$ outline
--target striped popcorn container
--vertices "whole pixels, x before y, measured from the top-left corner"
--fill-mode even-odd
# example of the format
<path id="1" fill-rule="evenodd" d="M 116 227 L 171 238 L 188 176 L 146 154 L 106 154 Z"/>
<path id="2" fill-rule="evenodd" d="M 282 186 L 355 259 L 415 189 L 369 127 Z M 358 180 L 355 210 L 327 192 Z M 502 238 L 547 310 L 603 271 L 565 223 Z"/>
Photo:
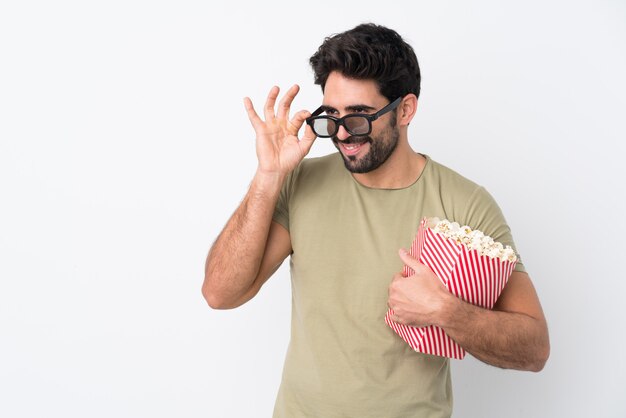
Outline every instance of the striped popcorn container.
<path id="1" fill-rule="evenodd" d="M 412 256 L 431 269 L 451 293 L 469 303 L 489 309 L 493 308 L 517 262 L 516 256 L 500 257 L 489 255 L 478 249 L 473 249 L 461 240 L 453 238 L 430 227 L 433 221 L 425 218 L 421 221 L 417 234 L 409 252 Z M 394 311 L 388 310 L 384 321 L 405 341 L 417 352 L 463 360 L 466 352 L 440 328 L 435 326 L 421 327 L 414 327 L 396 323 L 391 319 Z M 406 265 L 402 273 L 407 277 L 414 274 L 413 270 Z M 509 246 L 510 253 L 514 254 Z"/>

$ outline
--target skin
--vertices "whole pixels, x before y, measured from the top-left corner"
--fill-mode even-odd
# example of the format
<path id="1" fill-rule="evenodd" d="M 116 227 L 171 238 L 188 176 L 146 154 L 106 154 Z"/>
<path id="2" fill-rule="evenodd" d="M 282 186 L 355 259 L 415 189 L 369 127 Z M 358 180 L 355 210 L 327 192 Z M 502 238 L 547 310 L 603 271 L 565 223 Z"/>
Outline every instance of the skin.
<path id="1" fill-rule="evenodd" d="M 297 136 L 310 112 L 302 110 L 290 118 L 290 107 L 299 90 L 299 86 L 292 86 L 275 107 L 280 89 L 273 87 L 270 91 L 263 110 L 264 120 L 257 114 L 249 98 L 244 98 L 244 104 L 255 133 L 258 167 L 247 194 L 218 237 L 208 254 L 202 291 L 209 305 L 216 309 L 236 308 L 251 299 L 292 251 L 288 230 L 271 219 L 283 181 L 309 151 L 315 140 L 313 131 L 306 124 L 302 137 Z M 398 256 L 415 271 L 414 275 L 405 278 L 399 272 L 390 280 L 388 306 L 395 311 L 395 322 L 415 326 L 437 325 L 471 354 L 488 364 L 504 368 L 538 371 L 543 368 L 549 355 L 548 330 L 541 306 L 529 276 L 520 272 L 513 273 L 493 310 L 486 310 L 466 303 L 450 294 L 431 270 L 414 259 L 401 249 Z M 419 177 L 425 165 L 425 158 L 410 148 L 407 133 L 409 124 L 418 108 L 416 95 L 407 94 L 394 113 L 387 113 L 373 123 L 371 137 L 375 140 L 389 140 L 390 118 L 394 117 L 399 136 L 396 149 L 380 167 L 367 173 L 351 173 L 356 180 L 367 187 L 392 189 L 407 187 Z M 325 87 L 323 104 L 335 109 L 328 113 L 340 118 L 350 113 L 366 113 L 354 107 L 367 105 L 371 114 L 388 104 L 389 100 L 380 94 L 375 81 L 350 79 L 334 71 L 329 77 Z M 336 136 L 341 154 L 348 152 L 340 145 L 351 136 L 341 127 Z M 368 153 L 370 145 L 365 143 L 353 158 L 359 159 Z"/>

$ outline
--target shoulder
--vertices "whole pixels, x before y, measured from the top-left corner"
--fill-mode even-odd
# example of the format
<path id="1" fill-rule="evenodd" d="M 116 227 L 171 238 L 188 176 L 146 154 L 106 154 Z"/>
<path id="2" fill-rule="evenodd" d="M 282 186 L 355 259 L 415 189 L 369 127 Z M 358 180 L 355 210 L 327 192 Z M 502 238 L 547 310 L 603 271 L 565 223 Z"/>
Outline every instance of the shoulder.
<path id="1" fill-rule="evenodd" d="M 427 162 L 425 170 L 425 179 L 427 183 L 434 184 L 446 190 L 447 194 L 451 194 L 458 198 L 465 198 L 469 199 L 473 194 L 478 193 L 484 189 L 478 184 L 450 168 L 440 163 L 425 155 Z"/>
<path id="2" fill-rule="evenodd" d="M 489 192 L 482 186 L 460 174 L 454 170 L 427 157 L 428 161 L 426 175 L 424 180 L 430 197 L 435 198 L 442 204 L 446 216 L 458 222 L 476 227 L 483 224 L 486 218 L 498 219 L 502 217 L 500 210 L 496 202 Z"/>

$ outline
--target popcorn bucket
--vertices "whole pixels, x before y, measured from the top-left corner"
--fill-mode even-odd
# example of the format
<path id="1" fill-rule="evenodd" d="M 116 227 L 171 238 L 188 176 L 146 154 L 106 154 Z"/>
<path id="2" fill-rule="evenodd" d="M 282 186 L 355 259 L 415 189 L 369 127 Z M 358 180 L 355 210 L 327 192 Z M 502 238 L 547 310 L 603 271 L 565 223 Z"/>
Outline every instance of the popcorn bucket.
<path id="1" fill-rule="evenodd" d="M 451 293 L 467 302 L 484 308 L 491 309 L 505 286 L 509 277 L 513 270 L 517 261 L 514 251 L 509 247 L 504 247 L 479 231 L 472 231 L 468 226 L 460 227 L 455 223 L 451 223 L 445 220 L 423 218 L 421 222 L 416 236 L 408 253 L 431 269 Z M 385 322 L 405 341 L 417 352 L 463 360 L 466 352 L 440 328 L 435 326 L 421 327 L 414 327 L 396 323 L 392 319 L 393 312 L 390 308 L 385 317 Z M 407 277 L 413 275 L 413 270 L 406 265 L 402 273 Z"/>

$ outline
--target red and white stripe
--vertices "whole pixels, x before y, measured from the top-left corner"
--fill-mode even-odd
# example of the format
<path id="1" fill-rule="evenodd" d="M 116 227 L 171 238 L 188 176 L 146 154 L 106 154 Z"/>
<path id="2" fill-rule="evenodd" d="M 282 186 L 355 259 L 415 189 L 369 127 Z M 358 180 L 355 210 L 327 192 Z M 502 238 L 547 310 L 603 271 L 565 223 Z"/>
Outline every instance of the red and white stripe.
<path id="1" fill-rule="evenodd" d="M 481 255 L 475 250 L 469 250 L 465 246 L 443 236 L 426 227 L 427 220 L 425 217 L 421 222 L 417 233 L 409 252 L 412 256 L 430 268 L 452 294 L 472 304 L 489 309 L 493 308 L 517 262 L 503 261 L 499 259 Z M 435 326 L 422 327 L 418 328 L 396 323 L 392 319 L 393 311 L 389 310 L 385 317 L 385 322 L 405 341 L 416 351 L 424 353 L 458 359 L 462 359 L 465 355 L 465 351 L 440 328 Z M 411 268 L 404 266 L 403 274 L 407 277 L 415 273 Z"/>

